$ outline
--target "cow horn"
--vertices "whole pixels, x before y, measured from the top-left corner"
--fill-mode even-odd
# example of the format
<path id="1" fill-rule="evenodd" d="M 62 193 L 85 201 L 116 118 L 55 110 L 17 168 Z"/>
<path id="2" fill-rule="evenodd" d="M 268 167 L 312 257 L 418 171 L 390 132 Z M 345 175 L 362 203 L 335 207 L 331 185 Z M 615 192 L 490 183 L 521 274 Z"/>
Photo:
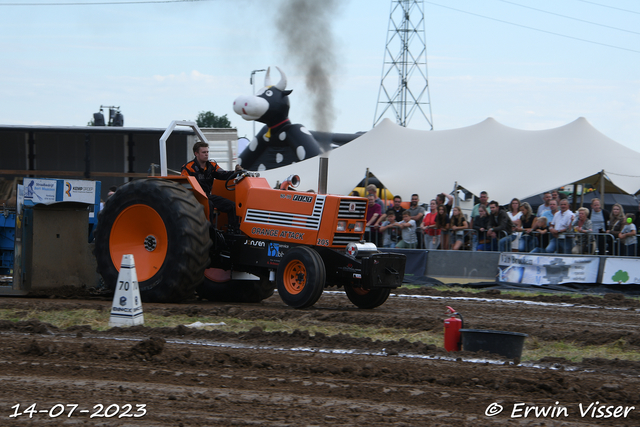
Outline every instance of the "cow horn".
<path id="1" fill-rule="evenodd" d="M 266 73 L 264 82 L 264 86 L 267 87 L 271 86 L 270 71 L 270 67 L 268 67 Z"/>
<path id="2" fill-rule="evenodd" d="M 287 79 L 285 74 L 280 68 L 276 66 L 281 75 L 281 77 L 280 81 L 274 86 L 278 89 L 282 91 L 284 91 L 286 88 L 287 83 Z"/>

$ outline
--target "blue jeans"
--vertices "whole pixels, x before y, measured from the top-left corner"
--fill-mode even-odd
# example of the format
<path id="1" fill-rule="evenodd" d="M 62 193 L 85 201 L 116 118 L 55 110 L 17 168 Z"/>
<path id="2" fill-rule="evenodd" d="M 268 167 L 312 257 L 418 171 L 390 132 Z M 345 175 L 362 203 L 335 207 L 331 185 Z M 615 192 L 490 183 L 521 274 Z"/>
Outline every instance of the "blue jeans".
<path id="1" fill-rule="evenodd" d="M 565 237 L 565 239 L 559 239 L 559 252 L 565 254 L 572 254 L 572 250 L 574 245 L 574 238 L 572 237 Z"/>
<path id="2" fill-rule="evenodd" d="M 491 251 L 495 251 L 506 252 L 511 250 L 511 242 L 517 237 L 513 234 L 502 238 L 498 242 L 498 239 L 494 238 L 491 239 Z"/>
<path id="3" fill-rule="evenodd" d="M 529 252 L 534 249 L 535 244 L 535 240 L 533 236 L 529 234 L 523 233 L 521 236 L 519 243 L 519 249 L 518 247 L 519 252 Z"/>
<path id="4" fill-rule="evenodd" d="M 555 253 L 557 249 L 558 243 L 558 239 L 554 237 L 551 237 L 548 245 L 544 250 L 545 253 Z"/>
<path id="5" fill-rule="evenodd" d="M 491 248 L 489 243 L 479 243 L 476 248 L 477 251 L 491 251 Z"/>
<path id="6" fill-rule="evenodd" d="M 572 249 L 573 245 L 573 238 L 565 237 L 566 238 L 561 238 L 551 237 L 549 244 L 544 250 L 544 252 L 549 253 L 571 254 Z"/>

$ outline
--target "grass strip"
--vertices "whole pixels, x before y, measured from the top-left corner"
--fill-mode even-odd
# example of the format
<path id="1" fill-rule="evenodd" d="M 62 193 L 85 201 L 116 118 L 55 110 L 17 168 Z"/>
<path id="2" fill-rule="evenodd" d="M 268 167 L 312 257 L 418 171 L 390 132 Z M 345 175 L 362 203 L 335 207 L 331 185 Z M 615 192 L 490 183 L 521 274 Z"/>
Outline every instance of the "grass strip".
<path id="1" fill-rule="evenodd" d="M 203 327 L 204 330 L 218 330 L 237 333 L 248 331 L 256 326 L 267 332 L 279 331 L 291 333 L 297 330 L 305 330 L 311 335 L 322 333 L 328 336 L 343 334 L 358 338 L 369 338 L 374 341 L 398 341 L 402 339 L 412 342 L 416 341 L 443 348 L 443 331 L 416 331 L 412 329 L 368 327 L 353 325 L 343 325 L 335 326 L 307 321 L 259 319 L 255 320 L 244 320 L 232 317 L 216 317 L 175 315 L 170 317 L 148 313 L 144 313 L 145 326 L 153 328 L 166 327 L 172 328 L 181 325 L 189 325 L 196 322 L 209 323 L 224 323 L 224 325 L 208 326 Z M 544 341 L 531 336 L 526 338 L 522 361 L 538 360 L 547 357 L 561 357 L 573 362 L 579 362 L 586 358 L 618 359 L 623 360 L 640 361 L 640 353 L 622 339 L 610 344 L 595 346 L 582 346 L 574 343 L 561 341 Z M 0 320 L 7 320 L 13 322 L 25 321 L 33 319 L 64 329 L 74 326 L 87 325 L 97 332 L 109 329 L 110 312 L 86 309 L 51 311 L 29 311 L 10 309 L 0 309 Z"/>

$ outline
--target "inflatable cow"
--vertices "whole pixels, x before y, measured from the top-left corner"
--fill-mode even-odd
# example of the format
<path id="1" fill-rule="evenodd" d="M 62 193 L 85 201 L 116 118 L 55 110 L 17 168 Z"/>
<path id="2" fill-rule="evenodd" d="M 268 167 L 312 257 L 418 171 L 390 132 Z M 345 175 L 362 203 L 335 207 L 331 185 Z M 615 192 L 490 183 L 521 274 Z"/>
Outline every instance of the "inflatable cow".
<path id="1" fill-rule="evenodd" d="M 265 87 L 260 90 L 256 96 L 240 96 L 234 101 L 233 110 L 247 121 L 254 120 L 266 124 L 238 157 L 238 163 L 244 170 L 265 170 L 287 165 L 313 157 L 322 153 L 319 143 L 305 127 L 299 124 L 292 124 L 288 116 L 290 105 L 288 96 L 292 91 L 286 89 L 286 75 L 277 67 L 282 79 L 275 85 L 271 85 L 270 68 L 266 71 L 265 82 Z"/>

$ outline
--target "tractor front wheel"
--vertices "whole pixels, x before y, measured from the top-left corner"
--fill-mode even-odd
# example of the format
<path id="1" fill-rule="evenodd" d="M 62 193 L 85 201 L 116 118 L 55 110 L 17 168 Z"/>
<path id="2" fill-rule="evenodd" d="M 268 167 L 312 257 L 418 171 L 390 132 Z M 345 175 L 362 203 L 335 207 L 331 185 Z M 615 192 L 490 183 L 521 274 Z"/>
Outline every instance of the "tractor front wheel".
<path id="1" fill-rule="evenodd" d="M 305 246 L 299 246 L 289 250 L 281 260 L 277 270 L 277 286 L 278 292 L 282 300 L 288 305 L 295 308 L 305 308 L 311 306 L 317 302 L 321 295 L 325 286 L 326 276 L 325 266 L 323 261 L 319 254 L 314 250 Z"/>
<path id="2" fill-rule="evenodd" d="M 375 308 L 383 304 L 388 298 L 390 294 L 390 288 L 379 288 L 368 290 L 358 287 L 346 285 L 345 288 L 345 292 L 350 301 L 359 308 L 364 309 L 370 309 Z"/>

